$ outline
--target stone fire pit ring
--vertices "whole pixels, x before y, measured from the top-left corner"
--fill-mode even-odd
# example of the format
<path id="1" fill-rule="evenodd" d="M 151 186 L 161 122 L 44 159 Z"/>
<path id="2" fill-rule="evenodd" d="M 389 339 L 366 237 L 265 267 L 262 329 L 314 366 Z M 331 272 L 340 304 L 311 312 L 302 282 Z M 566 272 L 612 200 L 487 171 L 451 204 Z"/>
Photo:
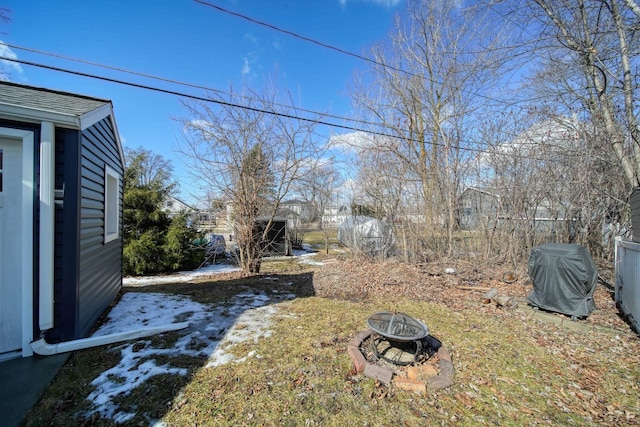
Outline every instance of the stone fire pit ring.
<path id="1" fill-rule="evenodd" d="M 393 385 L 401 389 L 422 393 L 438 391 L 453 385 L 454 369 L 449 352 L 445 346 L 429 334 L 429 328 L 423 323 L 401 313 L 379 312 L 371 316 L 366 322 L 370 328 L 357 334 L 349 343 L 347 350 L 354 364 L 355 371 L 377 380 L 386 385 Z M 437 351 L 438 361 L 438 375 L 421 380 L 407 377 L 397 376 L 393 370 L 368 361 L 362 351 L 363 342 L 388 333 L 401 339 L 411 338 L 418 341 L 433 339 L 440 345 Z M 409 322 L 407 318 L 411 319 L 415 322 Z M 389 323 L 385 323 L 388 319 Z"/>

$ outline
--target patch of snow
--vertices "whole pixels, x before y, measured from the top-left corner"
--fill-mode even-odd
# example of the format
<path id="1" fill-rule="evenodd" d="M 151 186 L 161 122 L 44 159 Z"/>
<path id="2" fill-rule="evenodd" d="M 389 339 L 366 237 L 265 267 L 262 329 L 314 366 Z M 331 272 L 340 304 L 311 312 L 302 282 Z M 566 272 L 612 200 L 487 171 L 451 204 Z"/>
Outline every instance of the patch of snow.
<path id="1" fill-rule="evenodd" d="M 87 415 L 97 413 L 118 423 L 128 422 L 135 414 L 121 410 L 115 402 L 116 397 L 129 395 L 131 391 L 155 375 L 186 375 L 189 371 L 167 364 L 157 365 L 154 356 L 177 356 L 186 355 L 202 358 L 207 367 L 213 367 L 232 362 L 239 362 L 249 357 L 257 357 L 253 351 L 243 357 L 238 357 L 230 351 L 238 343 L 270 336 L 270 318 L 277 313 L 277 308 L 270 304 L 293 298 L 292 294 L 280 294 L 272 298 L 264 293 L 245 292 L 237 295 L 224 305 L 199 304 L 184 296 L 159 293 L 143 293 L 129 292 L 124 294 L 119 302 L 112 308 L 105 323 L 92 336 L 98 336 L 140 328 L 157 326 L 175 322 L 189 322 L 189 328 L 174 332 L 180 336 L 170 348 L 154 348 L 149 339 L 126 343 L 111 349 L 120 352 L 121 359 L 116 366 L 101 373 L 92 383 L 96 388 L 87 398 L 93 405 Z"/>
<path id="2" fill-rule="evenodd" d="M 310 259 L 304 258 L 299 261 L 299 264 L 305 264 L 310 265 L 321 266 L 326 265 L 326 263 L 319 261 L 312 260 Z"/>
<path id="3" fill-rule="evenodd" d="M 123 286 L 139 287 L 157 284 L 178 283 L 183 283 L 192 281 L 197 278 L 210 275 L 223 273 L 240 271 L 240 268 L 234 265 L 228 264 L 211 264 L 192 271 L 184 271 L 162 276 L 151 276 L 125 277 L 123 280 Z"/>
<path id="4" fill-rule="evenodd" d="M 271 319 L 277 312 L 277 308 L 270 304 L 292 298 L 296 295 L 274 292 L 272 298 L 264 293 L 249 292 L 238 294 L 224 305 L 200 304 L 184 296 L 159 293 L 145 293 L 127 292 L 111 310 L 106 321 L 92 336 L 99 336 L 127 331 L 144 327 L 154 327 L 176 322 L 189 322 L 189 327 L 175 332 L 179 337 L 171 348 L 154 348 L 149 340 L 140 340 L 123 344 L 110 350 L 120 352 L 121 358 L 117 365 L 99 375 L 92 383 L 97 388 L 86 398 L 93 404 L 86 416 L 97 413 L 112 420 L 117 424 L 125 423 L 135 417 L 134 413 L 122 411 L 114 401 L 117 396 L 125 396 L 148 379 L 156 375 L 170 374 L 185 375 L 188 370 L 167 365 L 157 365 L 153 356 L 175 356 L 186 355 L 202 358 L 210 369 L 227 363 L 240 363 L 250 357 L 262 357 L 253 351 L 242 357 L 233 354 L 232 350 L 238 343 L 270 336 Z M 123 279 L 123 286 L 139 287 L 157 284 L 188 283 L 200 277 L 223 273 L 241 271 L 237 266 L 226 264 L 213 264 L 191 271 L 185 271 L 163 276 L 127 277 Z M 316 265 L 325 264 L 309 259 L 317 254 L 307 245 L 302 251 L 296 250 L 293 255 L 302 263 Z M 280 280 L 274 277 L 265 276 L 263 280 Z M 155 422 L 156 426 L 163 426 L 163 422 Z"/>
<path id="5" fill-rule="evenodd" d="M 216 348 L 214 352 L 209 359 L 206 367 L 214 367 L 222 365 L 234 360 L 242 361 L 230 352 L 234 345 L 243 342 L 251 340 L 256 341 L 262 337 L 269 337 L 272 332 L 268 329 L 271 324 L 270 320 L 277 310 L 274 306 L 261 306 L 263 307 L 254 308 L 246 311 L 239 316 L 236 322 Z"/>
<path id="6" fill-rule="evenodd" d="M 316 261 L 309 258 L 316 256 L 318 254 L 314 252 L 311 253 L 305 253 L 301 255 L 297 258 L 299 258 L 298 264 L 303 264 L 321 266 L 325 265 L 325 263 L 320 261 Z"/>

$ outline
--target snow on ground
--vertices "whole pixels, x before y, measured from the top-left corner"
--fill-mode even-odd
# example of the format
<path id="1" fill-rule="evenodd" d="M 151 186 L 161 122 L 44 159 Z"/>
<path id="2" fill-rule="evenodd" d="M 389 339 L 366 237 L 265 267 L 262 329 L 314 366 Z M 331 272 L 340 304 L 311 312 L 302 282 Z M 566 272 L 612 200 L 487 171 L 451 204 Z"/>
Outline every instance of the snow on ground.
<path id="1" fill-rule="evenodd" d="M 98 336 L 145 327 L 150 327 L 179 322 L 189 322 L 189 328 L 176 332 L 181 337 L 169 348 L 154 348 L 148 338 L 120 345 L 110 351 L 120 351 L 121 359 L 117 365 L 99 375 L 92 383 L 96 388 L 87 398 L 93 405 L 87 416 L 96 413 L 117 423 L 122 423 L 131 419 L 135 414 L 122 411 L 114 401 L 117 396 L 125 396 L 152 376 L 164 374 L 187 375 L 187 370 L 166 364 L 158 365 L 153 356 L 174 356 L 187 355 L 204 358 L 207 367 L 213 367 L 232 362 L 241 362 L 250 357 L 260 357 L 253 352 L 246 355 L 233 354 L 235 344 L 250 340 L 256 340 L 270 335 L 270 320 L 277 312 L 277 308 L 271 304 L 293 298 L 293 294 L 281 294 L 276 298 L 272 298 L 263 293 L 246 292 L 239 294 L 223 305 L 200 304 L 184 296 L 155 293 L 145 293 L 127 292 L 111 311 L 107 322 L 92 335 Z"/>
<path id="2" fill-rule="evenodd" d="M 188 271 L 178 272 L 170 275 L 162 276 L 153 276 L 127 277 L 123 279 L 123 286 L 145 286 L 155 284 L 178 283 L 183 283 L 192 281 L 196 278 L 221 273 L 240 271 L 240 268 L 231 264 L 211 264 L 192 271 Z"/>
<path id="3" fill-rule="evenodd" d="M 115 402 L 116 397 L 128 395 L 131 391 L 155 375 L 170 374 L 186 375 L 188 370 L 166 364 L 158 365 L 153 356 L 175 356 L 186 355 L 204 358 L 206 367 L 214 367 L 233 362 L 239 363 L 250 357 L 261 357 L 254 352 L 244 355 L 233 354 L 235 344 L 270 336 L 270 319 L 278 313 L 274 303 L 293 298 L 294 294 L 280 294 L 273 298 L 262 292 L 248 292 L 239 294 L 223 305 L 201 304 L 185 296 L 160 293 L 127 292 L 111 310 L 105 323 L 92 336 L 98 336 L 188 321 L 190 327 L 176 332 L 180 337 L 170 348 L 154 348 L 149 338 L 122 344 L 109 351 L 120 351 L 121 359 L 117 365 L 99 375 L 91 383 L 97 388 L 87 398 L 93 405 L 87 416 L 96 413 L 117 423 L 122 423 L 131 419 L 135 414 L 122 411 Z M 128 277 L 123 279 L 123 286 L 139 287 L 157 284 L 190 282 L 196 278 L 221 273 L 239 271 L 238 267 L 224 263 L 208 265 L 193 271 L 186 271 L 164 276 Z M 294 251 L 294 256 L 301 263 L 323 265 L 309 259 L 316 254 L 303 251 Z M 265 276 L 262 280 L 280 280 L 276 277 Z"/>
<path id="4" fill-rule="evenodd" d="M 240 268 L 232 264 L 221 263 L 217 264 L 206 265 L 196 270 L 179 272 L 170 275 L 162 276 L 153 276 L 127 277 L 123 279 L 123 285 L 133 287 L 147 286 L 154 284 L 181 283 L 187 283 L 192 281 L 197 278 L 202 277 L 209 276 L 214 274 L 240 271 Z M 300 264 L 319 265 L 324 265 L 324 263 L 309 259 L 317 255 L 309 246 L 302 250 L 293 250 L 293 256 Z"/>
<path id="5" fill-rule="evenodd" d="M 317 253 L 305 253 L 298 256 L 298 263 L 300 264 L 304 264 L 320 266 L 325 265 L 325 263 L 320 261 L 317 261 L 310 258 L 314 257 Z"/>

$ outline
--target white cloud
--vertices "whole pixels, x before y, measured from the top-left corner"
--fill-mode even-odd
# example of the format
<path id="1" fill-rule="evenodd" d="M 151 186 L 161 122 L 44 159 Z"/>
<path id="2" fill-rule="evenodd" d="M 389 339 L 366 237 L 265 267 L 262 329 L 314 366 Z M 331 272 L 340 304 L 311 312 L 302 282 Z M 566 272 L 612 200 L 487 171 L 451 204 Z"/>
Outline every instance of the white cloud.
<path id="1" fill-rule="evenodd" d="M 243 37 L 244 40 L 249 42 L 255 45 L 258 45 L 258 39 L 251 33 L 245 33 Z"/>
<path id="2" fill-rule="evenodd" d="M 259 56 L 256 51 L 249 51 L 246 55 L 242 56 L 242 67 L 241 73 L 244 77 L 253 73 L 253 66 L 258 62 Z"/>
<path id="3" fill-rule="evenodd" d="M 392 8 L 396 6 L 402 2 L 404 0 L 356 0 L 363 2 L 372 3 L 376 5 L 383 6 L 388 8 Z M 339 0 L 341 5 L 345 7 L 348 1 L 354 2 L 354 0 Z"/>
<path id="4" fill-rule="evenodd" d="M 20 64 L 12 61 L 0 60 L 0 80 L 7 81 L 11 80 L 11 77 L 14 73 L 20 76 L 23 74 L 23 70 Z M 17 59 L 17 55 L 0 39 L 0 57 L 10 59 Z"/>
<path id="5" fill-rule="evenodd" d="M 375 136 L 364 132 L 359 131 L 355 132 L 330 136 L 329 145 L 332 148 L 337 148 L 349 151 L 350 150 L 360 150 L 370 148 L 374 143 Z"/>
<path id="6" fill-rule="evenodd" d="M 251 71 L 250 61 L 249 58 L 245 57 L 243 57 L 242 60 L 243 60 L 243 64 L 241 72 L 242 75 L 248 75 Z"/>

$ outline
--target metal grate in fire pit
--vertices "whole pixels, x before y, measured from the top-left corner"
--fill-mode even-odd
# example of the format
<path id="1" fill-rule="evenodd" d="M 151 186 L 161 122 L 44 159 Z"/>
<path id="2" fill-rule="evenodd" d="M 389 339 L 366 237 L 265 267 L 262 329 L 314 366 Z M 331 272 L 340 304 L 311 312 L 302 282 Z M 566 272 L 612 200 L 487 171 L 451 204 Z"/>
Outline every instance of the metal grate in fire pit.
<path id="1" fill-rule="evenodd" d="M 367 323 L 374 333 L 371 339 L 371 349 L 376 358 L 381 359 L 396 365 L 408 365 L 416 362 L 425 356 L 423 346 L 423 342 L 429 334 L 429 329 L 425 324 L 403 313 L 386 311 L 375 313 L 368 318 Z"/>
<path id="2" fill-rule="evenodd" d="M 368 318 L 367 323 L 372 330 L 382 336 L 397 341 L 402 341 L 406 342 L 420 340 L 429 334 L 429 329 L 425 324 L 413 318 L 406 314 L 398 312 L 378 312 L 373 314 Z"/>

